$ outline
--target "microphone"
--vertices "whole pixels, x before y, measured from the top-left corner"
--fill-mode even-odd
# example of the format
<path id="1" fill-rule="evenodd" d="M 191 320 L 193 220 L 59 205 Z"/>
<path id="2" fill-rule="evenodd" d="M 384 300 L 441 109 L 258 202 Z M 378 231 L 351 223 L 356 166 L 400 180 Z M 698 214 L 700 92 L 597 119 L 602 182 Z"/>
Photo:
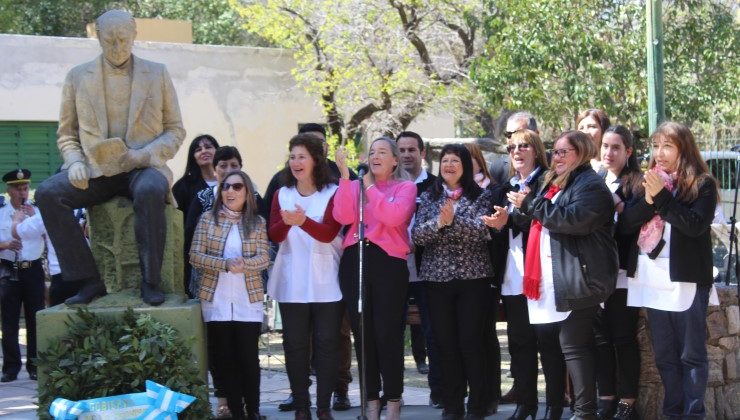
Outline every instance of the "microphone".
<path id="1" fill-rule="evenodd" d="M 361 163 L 360 165 L 359 163 L 357 170 L 360 177 L 364 176 L 368 171 L 369 169 L 369 167 L 367 163 Z"/>

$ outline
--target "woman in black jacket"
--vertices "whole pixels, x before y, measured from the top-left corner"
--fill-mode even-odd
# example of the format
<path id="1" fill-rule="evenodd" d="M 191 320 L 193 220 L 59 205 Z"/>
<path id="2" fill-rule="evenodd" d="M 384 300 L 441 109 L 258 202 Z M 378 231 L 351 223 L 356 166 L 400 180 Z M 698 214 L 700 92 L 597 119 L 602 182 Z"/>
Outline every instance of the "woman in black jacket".
<path id="1" fill-rule="evenodd" d="M 614 289 L 618 270 L 618 260 L 615 242 L 612 235 L 614 208 L 611 192 L 590 166 L 590 158 L 596 154 L 590 136 L 582 132 L 568 131 L 559 136 L 552 151 L 551 169 L 545 176 L 542 190 L 528 194 L 520 205 L 520 212 L 534 218 L 528 238 L 523 290 L 528 299 L 528 314 L 532 323 L 560 323 L 559 340 L 573 384 L 576 401 L 574 418 L 594 418 L 597 412 L 593 325 L 599 304 L 607 299 Z"/>
<path id="2" fill-rule="evenodd" d="M 636 278 L 628 283 L 628 306 L 646 306 L 656 362 L 665 390 L 663 414 L 670 418 L 703 418 L 705 414 L 704 399 L 708 377 L 706 318 L 709 295 L 713 280 L 710 229 L 718 199 L 717 183 L 699 153 L 692 133 L 685 125 L 665 121 L 652 135 L 652 158 L 643 183 L 645 190 L 645 197 L 628 204 L 620 217 L 619 230 L 627 234 L 639 232 L 637 243 L 640 249 L 637 264 Z"/>
<path id="3" fill-rule="evenodd" d="M 219 145 L 215 138 L 207 134 L 201 134 L 194 138 L 191 143 L 188 150 L 188 157 L 184 175 L 172 186 L 172 191 L 178 207 L 183 213 L 184 220 L 187 220 L 187 214 L 190 204 L 195 197 L 197 192 L 210 186 L 215 186 L 217 182 L 216 175 L 214 170 L 213 159 L 214 154 Z"/>
<path id="4" fill-rule="evenodd" d="M 596 370 L 599 398 L 598 419 L 630 419 L 633 411 L 634 404 L 638 394 L 638 386 L 640 367 L 640 357 L 639 348 L 636 338 L 639 309 L 627 306 L 627 293 L 628 279 L 635 276 L 637 253 L 637 233 L 625 234 L 615 231 L 615 236 L 619 257 L 619 271 L 616 288 L 598 312 L 594 330 L 596 339 L 598 363 Z M 634 142 L 631 132 L 624 125 L 610 126 L 603 134 L 600 153 L 601 162 L 604 170 L 601 174 L 613 196 L 616 216 L 621 214 L 628 200 L 641 199 L 644 194 L 642 186 L 642 174 L 634 152 Z"/>
<path id="5" fill-rule="evenodd" d="M 532 218 L 520 212 L 518 208 L 511 204 L 506 209 L 502 209 L 492 216 L 483 218 L 489 226 L 501 230 L 493 236 L 492 260 L 497 281 L 500 286 L 507 322 L 508 347 L 511 358 L 511 370 L 514 381 L 514 390 L 517 406 L 509 420 L 523 420 L 530 417 L 534 420 L 538 411 L 537 388 L 538 363 L 536 357 L 539 350 L 546 384 L 546 411 L 544 420 L 560 419 L 563 411 L 563 398 L 565 383 L 565 364 L 559 342 L 559 323 L 530 324 L 527 299 L 523 292 L 524 260 L 527 251 L 526 247 Z M 507 183 L 508 197 L 517 203 L 532 190 L 537 191 L 541 186 L 548 165 L 544 145 L 536 132 L 528 130 L 522 130 L 514 133 L 508 141 L 511 181 Z"/>

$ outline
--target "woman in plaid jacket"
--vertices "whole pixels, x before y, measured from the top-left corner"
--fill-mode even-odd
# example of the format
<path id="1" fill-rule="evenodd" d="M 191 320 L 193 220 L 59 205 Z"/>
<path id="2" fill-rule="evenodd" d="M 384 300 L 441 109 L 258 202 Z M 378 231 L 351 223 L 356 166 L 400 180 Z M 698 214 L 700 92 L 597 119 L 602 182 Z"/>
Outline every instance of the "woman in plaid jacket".
<path id="1" fill-rule="evenodd" d="M 269 265 L 268 246 L 265 222 L 258 214 L 251 181 L 245 173 L 238 171 L 228 174 L 221 185 L 212 211 L 203 214 L 196 228 L 190 252 L 190 261 L 193 267 L 201 269 L 203 273 L 199 294 L 203 316 L 207 326 L 208 347 L 216 352 L 212 358 L 218 371 L 223 373 L 228 406 L 234 419 L 260 420 L 259 401 L 260 372 L 258 356 L 258 338 L 261 330 L 263 290 L 260 272 Z M 246 417 L 243 408 L 245 404 L 247 409 Z"/>

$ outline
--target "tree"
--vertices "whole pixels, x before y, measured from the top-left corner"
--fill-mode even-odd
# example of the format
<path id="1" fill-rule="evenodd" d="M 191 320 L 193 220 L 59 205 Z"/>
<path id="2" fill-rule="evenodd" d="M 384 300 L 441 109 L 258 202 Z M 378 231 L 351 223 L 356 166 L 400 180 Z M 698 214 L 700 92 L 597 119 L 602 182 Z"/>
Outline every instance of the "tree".
<path id="1" fill-rule="evenodd" d="M 332 134 L 340 139 L 354 139 L 362 133 L 385 134 L 406 128 L 416 117 L 429 110 L 452 107 L 459 89 L 469 88 L 468 67 L 480 49 L 480 4 L 461 0 L 349 0 L 341 2 L 326 0 L 272 0 L 244 5 L 232 0 L 232 4 L 244 19 L 246 29 L 265 38 L 277 46 L 292 49 L 297 65 L 293 74 L 304 89 L 319 100 Z"/>
<path id="2" fill-rule="evenodd" d="M 129 10 L 136 18 L 160 18 L 187 20 L 192 21 L 194 44 L 244 45 L 268 46 L 264 40 L 243 30 L 239 16 L 230 6 L 228 0 L 106 0 L 0 0 L 0 32 L 34 35 L 80 37 L 86 36 L 86 24 L 92 22 L 101 14 L 107 10 L 121 8 Z"/>
<path id="3" fill-rule="evenodd" d="M 645 127 L 647 110 L 645 39 L 645 7 L 642 1 L 624 0 L 569 1 L 563 0 L 535 0 L 527 3 L 514 0 L 486 0 L 485 30 L 488 37 L 484 56 L 474 64 L 473 77 L 490 106 L 531 110 L 545 123 L 557 127 L 572 128 L 578 111 L 591 107 L 603 108 L 615 121 L 635 127 Z M 737 24 L 733 22 L 731 8 L 720 1 L 676 0 L 665 4 L 663 18 L 664 31 L 665 83 L 667 117 L 690 124 L 698 120 L 710 119 L 719 112 L 737 119 L 738 41 Z"/>

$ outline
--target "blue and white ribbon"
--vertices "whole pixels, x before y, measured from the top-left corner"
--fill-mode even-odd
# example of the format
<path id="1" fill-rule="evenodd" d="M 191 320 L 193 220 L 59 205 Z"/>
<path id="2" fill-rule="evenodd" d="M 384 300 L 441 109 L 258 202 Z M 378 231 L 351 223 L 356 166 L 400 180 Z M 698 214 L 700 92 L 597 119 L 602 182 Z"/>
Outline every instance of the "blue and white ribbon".
<path id="1" fill-rule="evenodd" d="M 192 396 L 176 392 L 155 382 L 146 380 L 146 392 L 90 399 L 76 402 L 61 398 L 57 398 L 52 402 L 49 411 L 55 420 L 76 420 L 85 414 L 95 414 L 96 419 L 109 419 L 168 420 L 177 420 L 177 415 L 190 405 L 196 398 Z"/>

